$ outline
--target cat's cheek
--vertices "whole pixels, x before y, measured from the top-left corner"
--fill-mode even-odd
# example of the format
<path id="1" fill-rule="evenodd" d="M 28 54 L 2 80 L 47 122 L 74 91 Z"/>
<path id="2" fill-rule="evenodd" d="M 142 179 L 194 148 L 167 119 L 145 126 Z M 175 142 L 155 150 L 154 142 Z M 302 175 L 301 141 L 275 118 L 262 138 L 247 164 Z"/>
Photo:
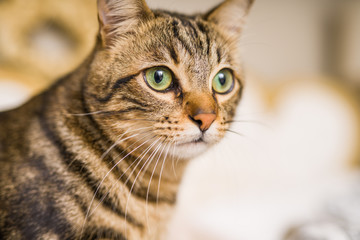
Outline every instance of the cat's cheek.
<path id="1" fill-rule="evenodd" d="M 214 123 L 204 134 L 203 138 L 205 142 L 209 145 L 209 147 L 214 144 L 218 143 L 224 137 L 225 133 L 225 131 L 223 131 L 221 126 L 217 123 Z"/>
<path id="2" fill-rule="evenodd" d="M 184 129 L 177 138 L 177 144 L 182 145 L 180 144 L 185 144 L 190 143 L 199 139 L 200 137 L 201 139 L 202 134 L 200 130 L 195 124 L 191 123 L 185 123 L 187 124 L 183 124 L 183 129 Z"/>

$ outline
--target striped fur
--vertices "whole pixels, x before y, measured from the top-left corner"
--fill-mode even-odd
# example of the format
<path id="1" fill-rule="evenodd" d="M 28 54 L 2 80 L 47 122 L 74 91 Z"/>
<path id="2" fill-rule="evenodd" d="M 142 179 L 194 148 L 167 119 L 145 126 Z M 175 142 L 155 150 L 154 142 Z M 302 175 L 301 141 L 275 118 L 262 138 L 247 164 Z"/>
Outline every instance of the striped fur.
<path id="1" fill-rule="evenodd" d="M 31 100 L 20 108 L 0 114 L 0 239 L 161 239 L 175 203 L 179 184 L 188 160 L 204 151 L 222 139 L 227 130 L 241 96 L 243 75 L 238 55 L 237 40 L 242 22 L 222 21 L 224 11 L 230 13 L 236 5 L 242 9 L 241 21 L 250 5 L 246 0 L 230 0 L 205 15 L 188 16 L 164 11 L 150 11 L 143 0 L 99 0 L 100 33 L 97 44 L 93 52 L 78 69 L 61 79 L 49 89 Z M 172 70 L 174 77 L 172 88 L 165 92 L 157 92 L 149 88 L 144 81 L 143 71 L 153 66 L 164 66 Z M 215 73 L 224 68 L 231 69 L 236 80 L 232 91 L 225 95 L 216 94 L 212 91 L 211 81 Z M 187 110 L 196 111 L 210 111 L 217 115 L 207 132 L 201 132 L 196 121 L 192 120 Z"/>

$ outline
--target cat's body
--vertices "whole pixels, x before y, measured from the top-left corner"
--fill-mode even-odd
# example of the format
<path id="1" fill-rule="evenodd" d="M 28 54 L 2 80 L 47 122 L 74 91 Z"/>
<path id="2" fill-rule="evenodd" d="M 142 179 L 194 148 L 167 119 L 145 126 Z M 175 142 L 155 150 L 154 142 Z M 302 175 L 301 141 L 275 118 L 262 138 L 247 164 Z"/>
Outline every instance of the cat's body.
<path id="1" fill-rule="evenodd" d="M 102 179 L 114 164 L 110 160 L 125 157 L 129 152 L 124 152 L 118 147 L 110 152 L 102 159 L 102 155 L 113 145 L 112 141 L 104 137 L 100 129 L 96 128 L 93 124 L 92 116 L 75 116 L 70 114 L 88 112 L 82 102 L 81 89 L 81 79 L 75 76 L 62 81 L 57 85 L 20 108 L 0 115 L 1 121 L 0 129 L 1 135 L 1 175 L 0 183 L 1 193 L 0 197 L 1 207 L 0 215 L 2 232 L 4 239 L 32 239 L 36 238 L 51 239 L 45 236 L 58 236 L 58 239 L 74 239 L 73 229 L 81 230 L 90 204 L 95 192 L 97 191 L 92 208 L 102 202 L 94 214 L 88 218 L 83 235 L 84 239 L 100 238 L 123 239 L 113 233 L 124 231 L 125 213 L 127 222 L 127 237 L 131 239 L 156 239 L 158 228 L 165 224 L 160 221 L 168 219 L 171 209 L 175 202 L 178 180 L 163 178 L 158 196 L 157 197 L 158 173 L 152 177 L 151 192 L 147 193 L 149 179 L 153 169 L 149 167 L 146 175 L 136 181 L 129 200 L 128 196 L 139 167 L 127 183 L 123 184 L 131 174 L 130 170 L 124 173 L 135 158 L 128 155 L 102 184 L 98 191 L 97 187 Z M 177 175 L 181 176 L 181 171 L 177 170 Z M 123 174 L 121 181 L 117 179 Z M 112 189 L 109 196 L 105 195 Z M 146 231 L 149 226 L 151 232 Z M 154 235 L 150 238 L 147 234 Z"/>
<path id="2" fill-rule="evenodd" d="M 0 114 L 0 239 L 161 239 L 175 203 L 177 191 L 183 171 L 189 159 L 199 154 L 220 140 L 228 129 L 241 95 L 242 83 L 242 70 L 238 59 L 237 42 L 242 26 L 242 20 L 252 2 L 243 0 L 227 1 L 206 15 L 189 17 L 158 11 L 152 13 L 143 0 L 117 0 L 105 1 L 99 0 L 100 32 L 96 49 L 77 70 L 60 80 L 53 86 L 18 109 Z M 229 13 L 237 13 L 230 20 Z"/>

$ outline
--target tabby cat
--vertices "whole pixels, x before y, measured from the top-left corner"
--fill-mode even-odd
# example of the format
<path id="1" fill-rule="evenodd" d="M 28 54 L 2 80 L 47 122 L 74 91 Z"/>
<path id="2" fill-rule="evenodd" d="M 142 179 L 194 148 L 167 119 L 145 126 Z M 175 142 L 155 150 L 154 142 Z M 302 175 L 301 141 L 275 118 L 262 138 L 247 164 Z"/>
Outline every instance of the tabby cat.
<path id="1" fill-rule="evenodd" d="M 100 29 L 94 50 L 81 66 L 44 92 L 16 110 L 0 113 L 0 239 L 162 239 L 175 203 L 177 190 L 184 170 L 189 160 L 200 154 L 220 140 L 228 130 L 243 88 L 243 72 L 239 58 L 238 41 L 243 27 L 244 19 L 251 5 L 252 0 L 227 0 L 206 14 L 189 16 L 165 11 L 151 11 L 143 0 L 98 0 L 98 11 Z"/>

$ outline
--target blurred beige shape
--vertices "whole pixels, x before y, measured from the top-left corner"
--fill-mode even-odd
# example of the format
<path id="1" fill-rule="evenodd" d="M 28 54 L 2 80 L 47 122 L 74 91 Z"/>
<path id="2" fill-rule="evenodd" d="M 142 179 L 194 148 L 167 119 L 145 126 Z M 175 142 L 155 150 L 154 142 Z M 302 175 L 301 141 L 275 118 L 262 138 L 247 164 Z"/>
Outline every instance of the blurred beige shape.
<path id="1" fill-rule="evenodd" d="M 17 81 L 29 88 L 31 95 L 43 89 L 55 80 L 75 68 L 89 53 L 93 46 L 95 40 L 97 29 L 96 1 L 82 0 L 34 0 L 30 1 L 20 0 L 7 0 L 5 1 L 0 1 L 0 81 L 8 80 Z"/>

